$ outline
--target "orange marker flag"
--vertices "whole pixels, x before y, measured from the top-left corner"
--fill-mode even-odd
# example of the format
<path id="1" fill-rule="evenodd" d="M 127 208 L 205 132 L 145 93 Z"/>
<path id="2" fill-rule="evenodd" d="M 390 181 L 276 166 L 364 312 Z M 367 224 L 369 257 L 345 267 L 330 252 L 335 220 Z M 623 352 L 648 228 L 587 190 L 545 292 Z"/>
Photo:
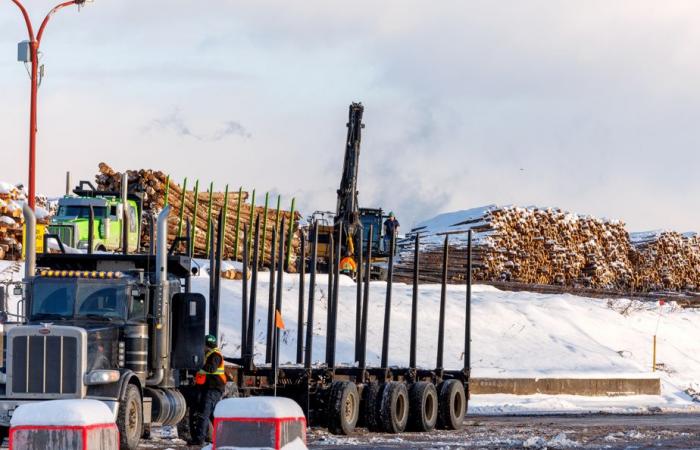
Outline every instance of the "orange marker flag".
<path id="1" fill-rule="evenodd" d="M 285 329 L 285 325 L 281 314 L 279 310 L 275 310 L 275 324 L 277 328 L 281 329 Z"/>

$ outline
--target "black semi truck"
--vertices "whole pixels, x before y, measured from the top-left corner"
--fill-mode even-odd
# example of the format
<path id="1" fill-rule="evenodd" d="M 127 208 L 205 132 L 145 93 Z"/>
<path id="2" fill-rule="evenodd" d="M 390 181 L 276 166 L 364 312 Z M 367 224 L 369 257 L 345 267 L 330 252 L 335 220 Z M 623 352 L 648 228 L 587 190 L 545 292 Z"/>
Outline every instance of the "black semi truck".
<path id="1" fill-rule="evenodd" d="M 0 376 L 0 424 L 4 438 L 7 434 L 13 410 L 24 403 L 53 399 L 88 398 L 103 400 L 114 413 L 120 433 L 121 449 L 135 450 L 142 435 L 148 432 L 151 421 L 175 426 L 185 417 L 186 403 L 182 391 L 192 385 L 195 372 L 201 367 L 204 355 L 202 341 L 205 331 L 206 300 L 202 295 L 190 293 L 191 260 L 189 256 L 169 254 L 166 243 L 168 207 L 159 214 L 156 255 L 110 254 L 36 254 L 34 247 L 35 220 L 33 212 L 25 205 L 24 212 L 27 225 L 28 243 L 22 301 L 23 320 L 15 324 L 7 323 L 3 327 L 4 355 Z"/>

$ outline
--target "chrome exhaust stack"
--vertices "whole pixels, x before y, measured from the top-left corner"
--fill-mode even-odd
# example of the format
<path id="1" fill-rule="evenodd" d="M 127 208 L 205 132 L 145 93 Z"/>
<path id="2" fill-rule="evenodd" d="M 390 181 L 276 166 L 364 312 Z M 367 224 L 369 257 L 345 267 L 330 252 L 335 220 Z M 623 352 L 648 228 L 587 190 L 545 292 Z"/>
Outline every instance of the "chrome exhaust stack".
<path id="1" fill-rule="evenodd" d="M 154 313 L 156 320 L 155 335 L 153 341 L 151 362 L 154 369 L 151 377 L 145 381 L 148 386 L 158 385 L 164 380 L 165 371 L 169 366 L 169 323 L 170 310 L 167 263 L 168 258 L 167 237 L 170 206 L 166 206 L 160 213 L 157 220 L 155 277 L 156 287 L 156 297 L 154 307 Z"/>
<path id="2" fill-rule="evenodd" d="M 23 213 L 25 225 L 25 278 L 29 279 L 35 276 L 36 266 L 36 217 L 34 212 L 26 202 L 23 206 Z"/>

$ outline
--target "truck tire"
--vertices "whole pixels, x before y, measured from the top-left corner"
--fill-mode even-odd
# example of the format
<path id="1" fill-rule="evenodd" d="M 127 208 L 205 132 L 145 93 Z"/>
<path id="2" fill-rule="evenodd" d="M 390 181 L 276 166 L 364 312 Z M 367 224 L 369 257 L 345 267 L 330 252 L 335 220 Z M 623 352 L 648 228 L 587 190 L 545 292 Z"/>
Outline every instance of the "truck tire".
<path id="1" fill-rule="evenodd" d="M 409 404 L 408 393 L 405 384 L 401 382 L 392 381 L 385 384 L 381 398 L 380 415 L 379 413 L 383 431 L 394 434 L 403 432 L 407 424 L 409 413 Z"/>
<path id="2" fill-rule="evenodd" d="M 327 415 L 328 419 L 328 428 L 331 433 L 339 435 L 350 435 L 355 429 L 359 415 L 360 398 L 357 389 L 354 383 L 347 381 L 334 381 L 331 386 L 329 395 Z"/>
<path id="3" fill-rule="evenodd" d="M 420 381 L 411 385 L 409 392 L 409 419 L 407 427 L 410 431 L 427 432 L 435 428 L 438 416 L 438 397 L 436 388 L 431 382 Z"/>
<path id="4" fill-rule="evenodd" d="M 463 383 L 455 379 L 451 379 L 442 382 L 438 387 L 439 397 L 438 419 L 437 424 L 438 428 L 449 430 L 461 430 L 463 426 L 464 418 L 466 411 L 466 397 Z"/>
<path id="5" fill-rule="evenodd" d="M 119 406 L 117 420 L 117 424 L 120 436 L 120 450 L 136 450 L 142 435 L 143 426 L 142 403 L 141 396 L 138 387 L 132 384 L 128 384 L 124 396 L 121 400 Z"/>
<path id="6" fill-rule="evenodd" d="M 382 385 L 376 382 L 372 382 L 365 385 L 362 391 L 361 406 L 361 415 L 358 421 L 360 426 L 366 427 L 371 431 L 381 431 L 381 422 L 379 418 L 379 410 L 381 399 Z"/>

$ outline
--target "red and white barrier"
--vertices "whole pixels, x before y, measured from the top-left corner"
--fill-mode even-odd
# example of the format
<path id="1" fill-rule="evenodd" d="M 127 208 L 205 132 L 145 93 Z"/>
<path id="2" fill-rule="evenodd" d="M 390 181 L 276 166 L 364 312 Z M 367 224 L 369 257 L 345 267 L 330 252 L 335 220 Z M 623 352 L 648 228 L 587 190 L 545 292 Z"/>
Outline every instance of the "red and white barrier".
<path id="1" fill-rule="evenodd" d="M 224 400 L 218 403 L 214 413 L 214 423 L 213 450 L 220 449 L 270 448 L 274 449 L 295 450 L 306 449 L 306 419 L 300 406 L 294 400 L 278 397 L 251 397 L 247 398 L 233 398 Z"/>
<path id="2" fill-rule="evenodd" d="M 113 414 L 104 403 L 96 400 L 57 400 L 29 403 L 20 406 L 15 410 L 11 420 L 9 443 L 9 450 L 112 450 L 119 447 L 119 432 L 114 420 Z"/>

